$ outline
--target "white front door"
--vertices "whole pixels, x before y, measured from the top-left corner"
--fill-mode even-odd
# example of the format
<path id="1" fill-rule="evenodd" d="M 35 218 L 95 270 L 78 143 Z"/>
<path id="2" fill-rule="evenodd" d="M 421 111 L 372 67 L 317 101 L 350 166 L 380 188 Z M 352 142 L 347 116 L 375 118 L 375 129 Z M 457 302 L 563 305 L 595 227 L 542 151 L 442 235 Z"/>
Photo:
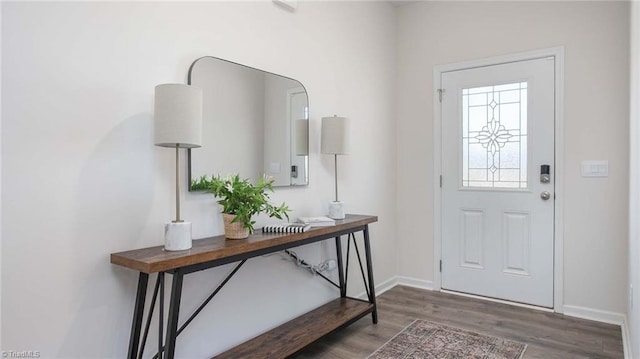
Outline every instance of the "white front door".
<path id="1" fill-rule="evenodd" d="M 546 307 L 553 307 L 554 236 L 554 58 L 550 57 L 441 73 L 442 101 L 442 288 L 455 291 Z M 548 181 L 540 177 L 548 167 Z"/>

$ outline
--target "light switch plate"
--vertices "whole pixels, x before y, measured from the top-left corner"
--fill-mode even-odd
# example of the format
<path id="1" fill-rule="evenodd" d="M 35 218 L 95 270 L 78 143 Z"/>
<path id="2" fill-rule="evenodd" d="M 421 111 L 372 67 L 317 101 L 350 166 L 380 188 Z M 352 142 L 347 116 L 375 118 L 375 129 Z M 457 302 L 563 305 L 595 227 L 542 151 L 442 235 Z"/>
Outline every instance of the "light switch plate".
<path id="1" fill-rule="evenodd" d="M 588 161 L 582 161 L 581 166 L 581 173 L 583 177 L 608 177 L 609 173 L 609 164 L 608 160 L 590 160 Z"/>

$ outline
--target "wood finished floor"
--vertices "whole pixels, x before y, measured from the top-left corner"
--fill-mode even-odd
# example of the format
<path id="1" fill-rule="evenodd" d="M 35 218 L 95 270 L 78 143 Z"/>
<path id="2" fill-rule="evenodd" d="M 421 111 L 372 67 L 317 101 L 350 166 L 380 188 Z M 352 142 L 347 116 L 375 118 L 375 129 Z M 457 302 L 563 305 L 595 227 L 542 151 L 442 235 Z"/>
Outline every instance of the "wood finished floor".
<path id="1" fill-rule="evenodd" d="M 552 313 L 464 297 L 456 295 L 401 286 L 397 286 L 377 297 L 379 320 L 378 325 L 373 325 L 369 315 L 346 328 L 323 338 L 297 355 L 298 359 L 308 358 L 345 359 L 365 358 L 416 319 L 423 319 L 455 327 L 513 340 L 527 344 L 524 358 L 542 358 L 546 359 L 563 358 L 624 358 L 621 331 L 619 326 L 574 318 Z"/>

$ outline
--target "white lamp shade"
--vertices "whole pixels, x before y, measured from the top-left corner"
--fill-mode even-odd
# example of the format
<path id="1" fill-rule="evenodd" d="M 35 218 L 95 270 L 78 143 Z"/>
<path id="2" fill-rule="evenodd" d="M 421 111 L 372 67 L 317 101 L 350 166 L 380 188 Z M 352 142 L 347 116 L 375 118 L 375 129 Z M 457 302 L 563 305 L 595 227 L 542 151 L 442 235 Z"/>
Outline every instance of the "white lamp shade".
<path id="1" fill-rule="evenodd" d="M 348 154 L 349 150 L 349 122 L 347 118 L 334 116 L 335 117 L 326 117 L 322 118 L 321 129 L 321 153 L 326 154 L 337 154 L 341 155 Z"/>
<path id="2" fill-rule="evenodd" d="M 187 85 L 181 84 L 163 84 L 155 87 L 154 126 L 154 141 L 155 145 L 165 147 L 193 148 L 201 147 L 202 139 L 202 109 L 203 97 L 201 89 Z"/>
<path id="3" fill-rule="evenodd" d="M 297 156 L 308 156 L 308 119 L 299 119 L 295 121 L 295 150 Z"/>

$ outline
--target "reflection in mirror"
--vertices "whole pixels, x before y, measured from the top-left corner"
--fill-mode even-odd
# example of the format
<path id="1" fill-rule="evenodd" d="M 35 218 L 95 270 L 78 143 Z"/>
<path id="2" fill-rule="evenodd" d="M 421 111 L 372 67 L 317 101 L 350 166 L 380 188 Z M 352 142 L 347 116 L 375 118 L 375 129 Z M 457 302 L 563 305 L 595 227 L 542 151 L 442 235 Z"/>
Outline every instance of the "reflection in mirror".
<path id="1" fill-rule="evenodd" d="M 274 186 L 308 185 L 308 96 L 302 84 L 295 80 L 213 57 L 203 57 L 194 61 L 190 68 L 188 83 L 203 89 L 203 131 L 202 148 L 189 150 L 189 182 L 204 175 L 223 175 L 238 173 L 243 178 L 248 178 L 253 181 L 265 174 L 275 179 Z"/>

